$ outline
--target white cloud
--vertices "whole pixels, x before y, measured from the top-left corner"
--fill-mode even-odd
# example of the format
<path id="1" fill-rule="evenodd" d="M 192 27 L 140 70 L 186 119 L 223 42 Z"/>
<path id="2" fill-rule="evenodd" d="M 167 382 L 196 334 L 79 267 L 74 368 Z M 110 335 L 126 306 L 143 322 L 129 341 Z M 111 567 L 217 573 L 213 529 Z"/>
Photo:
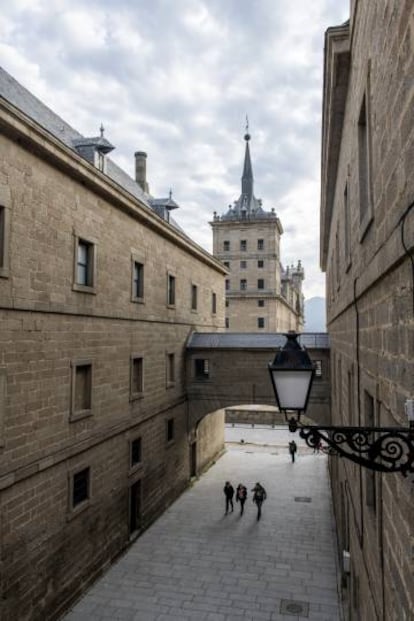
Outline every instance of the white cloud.
<path id="1" fill-rule="evenodd" d="M 15 0 L 3 6 L 0 21 L 2 66 L 73 126 L 86 135 L 94 135 L 103 121 L 108 139 L 117 147 L 112 157 L 132 175 L 134 167 L 133 152 L 139 149 L 147 151 L 149 183 L 154 195 L 165 195 L 171 186 L 181 207 L 173 216 L 198 243 L 211 250 L 211 230 L 208 224 L 214 210 L 221 214 L 239 195 L 244 149 L 243 139 L 245 114 L 249 114 L 256 197 L 262 198 L 265 210 L 275 206 L 286 232 L 282 239 L 282 261 L 286 264 L 302 259 L 306 272 L 305 295 L 324 295 L 324 280 L 319 271 L 319 189 L 320 123 L 324 29 L 343 21 L 348 17 L 349 0 L 235 0 L 139 0 L 55 0 Z"/>

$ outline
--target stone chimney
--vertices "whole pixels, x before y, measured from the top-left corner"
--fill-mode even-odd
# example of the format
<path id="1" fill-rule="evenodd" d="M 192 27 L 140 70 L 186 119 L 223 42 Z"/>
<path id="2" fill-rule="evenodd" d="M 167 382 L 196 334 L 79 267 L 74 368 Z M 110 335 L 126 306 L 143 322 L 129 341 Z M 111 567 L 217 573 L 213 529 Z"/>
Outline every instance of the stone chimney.
<path id="1" fill-rule="evenodd" d="M 136 151 L 135 154 L 135 179 L 137 183 L 142 189 L 144 192 L 149 193 L 149 187 L 146 178 L 146 164 L 147 154 L 142 151 Z"/>

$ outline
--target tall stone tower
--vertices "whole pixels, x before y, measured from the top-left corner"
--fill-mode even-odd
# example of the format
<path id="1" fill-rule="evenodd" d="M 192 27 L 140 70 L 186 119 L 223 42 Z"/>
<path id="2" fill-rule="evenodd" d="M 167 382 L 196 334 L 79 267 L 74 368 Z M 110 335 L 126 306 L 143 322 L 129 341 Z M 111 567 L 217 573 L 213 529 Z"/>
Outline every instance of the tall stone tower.
<path id="1" fill-rule="evenodd" d="M 226 327 L 233 332 L 278 332 L 290 330 L 302 331 L 303 326 L 303 305 L 302 283 L 304 276 L 304 271 L 300 263 L 284 270 L 280 261 L 280 237 L 283 232 L 282 225 L 273 207 L 270 212 L 263 209 L 261 200 L 255 197 L 253 189 L 254 182 L 249 143 L 251 138 L 247 125 L 245 137 L 245 153 L 240 196 L 228 209 L 226 213 L 220 216 L 215 212 L 211 224 L 213 231 L 213 254 L 222 261 L 229 271 L 226 281 Z"/>

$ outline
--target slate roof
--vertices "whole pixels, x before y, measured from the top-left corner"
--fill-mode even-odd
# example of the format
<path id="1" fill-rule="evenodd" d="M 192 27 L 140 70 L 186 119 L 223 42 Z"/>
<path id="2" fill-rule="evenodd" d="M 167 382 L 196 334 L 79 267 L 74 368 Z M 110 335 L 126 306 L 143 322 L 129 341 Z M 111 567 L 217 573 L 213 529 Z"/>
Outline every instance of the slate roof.
<path id="1" fill-rule="evenodd" d="M 270 349 L 275 350 L 283 346 L 286 342 L 286 338 L 283 333 L 232 333 L 228 332 L 224 333 L 205 333 L 193 332 L 190 336 L 187 345 L 187 349 Z M 327 333 L 302 333 L 297 340 L 306 348 L 315 349 L 330 349 L 329 338 Z"/>
<path id="2" fill-rule="evenodd" d="M 0 97 L 9 102 L 72 150 L 78 154 L 75 146 L 89 144 L 94 141 L 99 141 L 101 137 L 89 138 L 84 136 L 72 127 L 58 115 L 31 93 L 0 66 Z M 140 185 L 107 156 L 106 161 L 106 173 L 109 178 L 147 206 L 152 209 L 151 201 L 155 199 L 148 194 L 144 193 Z M 170 217 L 169 223 L 185 235 L 181 227 Z M 112 146 L 104 137 L 105 144 Z"/>

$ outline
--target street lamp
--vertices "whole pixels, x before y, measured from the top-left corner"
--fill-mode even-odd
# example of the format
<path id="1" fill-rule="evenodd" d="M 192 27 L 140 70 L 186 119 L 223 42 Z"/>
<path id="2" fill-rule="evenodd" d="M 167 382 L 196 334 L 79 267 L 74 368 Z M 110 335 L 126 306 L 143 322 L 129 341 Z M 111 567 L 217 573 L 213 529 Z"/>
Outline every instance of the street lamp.
<path id="1" fill-rule="evenodd" d="M 274 361 L 268 365 L 277 405 L 284 414 L 291 432 L 295 432 L 299 428 L 301 436 L 311 448 L 318 447 L 322 441 L 328 446 L 328 454 L 346 458 L 366 468 L 381 472 L 401 472 L 405 477 L 409 473 L 414 473 L 414 407 L 412 399 L 406 402 L 406 409 L 409 427 L 359 427 L 304 425 L 300 421 L 301 414 L 306 411 L 315 372 L 314 366 L 305 348 L 298 343 L 296 332 L 288 332 L 286 344 L 276 353 Z"/>

